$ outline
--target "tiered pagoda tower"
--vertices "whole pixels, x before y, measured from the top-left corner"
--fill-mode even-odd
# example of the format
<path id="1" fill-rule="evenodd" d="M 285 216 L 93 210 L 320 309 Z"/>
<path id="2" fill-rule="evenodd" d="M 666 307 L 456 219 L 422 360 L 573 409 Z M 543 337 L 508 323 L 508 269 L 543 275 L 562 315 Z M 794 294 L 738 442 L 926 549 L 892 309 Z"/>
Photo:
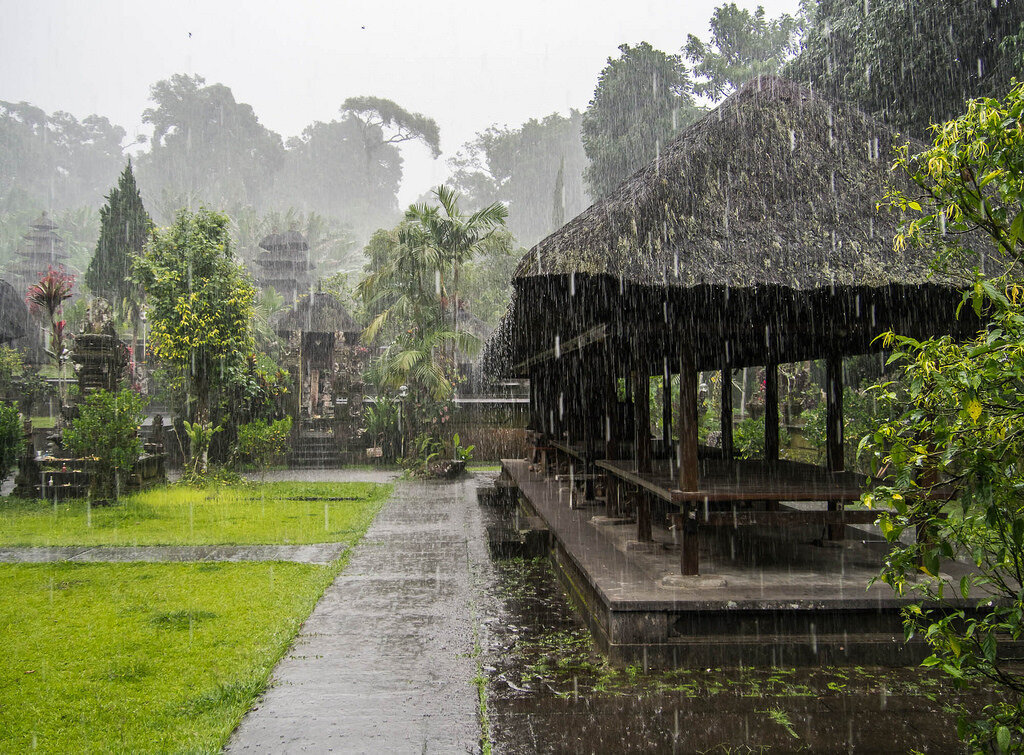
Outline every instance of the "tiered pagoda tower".
<path id="1" fill-rule="evenodd" d="M 260 288 L 272 288 L 282 295 L 291 306 L 295 305 L 299 295 L 309 292 L 312 280 L 312 271 L 314 267 L 309 258 L 309 246 L 305 237 L 298 231 L 293 230 L 282 233 L 277 233 L 269 235 L 260 241 L 259 246 L 263 251 L 257 255 L 255 262 L 259 269 L 257 276 Z"/>
<path id="2" fill-rule="evenodd" d="M 66 264 L 69 256 L 65 248 L 64 239 L 56 232 L 57 226 L 44 211 L 30 226 L 30 231 L 22 236 L 25 240 L 17 252 L 17 258 L 9 265 L 7 277 L 20 295 L 24 296 L 30 286 L 38 282 L 40 274 L 45 272 L 48 266 L 58 267 Z"/>

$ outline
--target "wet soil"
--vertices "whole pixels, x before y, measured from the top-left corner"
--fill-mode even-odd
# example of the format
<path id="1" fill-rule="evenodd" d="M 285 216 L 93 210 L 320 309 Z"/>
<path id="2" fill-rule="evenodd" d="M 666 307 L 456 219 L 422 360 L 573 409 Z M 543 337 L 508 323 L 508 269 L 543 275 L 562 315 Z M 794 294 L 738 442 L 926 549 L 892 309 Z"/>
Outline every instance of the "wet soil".
<path id="1" fill-rule="evenodd" d="M 493 574 L 493 615 L 485 619 L 488 646 L 485 658 L 488 733 L 495 753 L 574 752 L 667 752 L 692 753 L 805 752 L 964 752 L 956 734 L 956 719 L 961 710 L 978 711 L 993 699 L 989 692 L 958 692 L 942 675 L 917 668 L 838 667 L 803 669 L 688 669 L 646 672 L 641 668 L 612 669 L 594 648 L 589 631 L 570 606 L 546 559 L 495 559 Z"/>

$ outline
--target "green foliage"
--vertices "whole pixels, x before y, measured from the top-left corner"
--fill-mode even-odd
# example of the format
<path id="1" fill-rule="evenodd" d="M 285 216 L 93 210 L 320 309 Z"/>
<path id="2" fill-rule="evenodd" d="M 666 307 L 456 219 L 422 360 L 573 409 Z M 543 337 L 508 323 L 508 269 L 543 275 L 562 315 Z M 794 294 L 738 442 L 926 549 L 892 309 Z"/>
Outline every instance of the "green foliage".
<path id="1" fill-rule="evenodd" d="M 470 445 L 466 447 L 461 445 L 461 439 L 459 434 L 455 433 L 452 438 L 453 452 L 453 457 L 454 459 L 468 462 L 472 457 L 475 445 Z"/>
<path id="2" fill-rule="evenodd" d="M 143 451 L 142 442 L 138 435 L 144 416 L 145 399 L 128 388 L 115 393 L 99 389 L 88 395 L 79 408 L 79 415 L 63 433 L 65 447 L 78 457 L 94 459 L 90 469 L 90 484 L 92 495 L 100 499 L 118 499 L 123 488 L 124 477 L 132 468 Z"/>
<path id="3" fill-rule="evenodd" d="M 398 404 L 384 397 L 378 396 L 378 400 L 364 409 L 363 418 L 366 424 L 365 439 L 374 446 L 382 449 L 381 461 L 388 463 L 393 462 L 399 454 L 401 441 L 401 429 L 399 425 L 399 411 Z"/>
<path id="4" fill-rule="evenodd" d="M 21 416 L 16 407 L 6 403 L 0 403 L 0 486 L 8 478 L 13 467 L 25 445 Z"/>
<path id="5" fill-rule="evenodd" d="M 0 396 L 7 399 L 13 398 L 16 388 L 17 379 L 24 369 L 21 353 L 17 350 L 4 345 L 0 345 Z"/>
<path id="6" fill-rule="evenodd" d="M 282 456 L 287 452 L 292 426 L 291 416 L 277 421 L 256 420 L 238 426 L 237 451 L 239 456 L 250 461 L 263 473 L 273 460 Z"/>
<path id="7" fill-rule="evenodd" d="M 201 208 L 197 213 L 182 210 L 173 226 L 156 232 L 136 266 L 136 278 L 145 288 L 150 316 L 150 348 L 158 361 L 182 379 L 191 410 L 189 419 L 203 426 L 211 425 L 211 395 L 214 390 L 229 398 L 233 379 L 236 383 L 249 373 L 254 353 L 254 340 L 251 325 L 256 292 L 245 272 L 232 256 L 227 216 Z M 192 457 L 204 471 L 208 460 L 204 449 L 193 448 Z"/>
<path id="8" fill-rule="evenodd" d="M 777 73 L 787 59 L 791 58 L 797 51 L 801 20 L 785 13 L 774 19 L 767 19 L 763 7 L 759 5 L 753 13 L 745 8 L 740 10 L 735 3 L 727 3 L 714 9 L 710 22 L 711 39 L 707 44 L 694 35 L 689 35 L 685 48 L 686 57 L 694 64 L 693 73 L 702 79 L 694 84 L 694 93 L 716 101 L 730 94 L 746 81 L 760 75 Z"/>
<path id="9" fill-rule="evenodd" d="M 428 433 L 421 433 L 412 441 L 412 454 L 401 461 L 410 475 L 422 477 L 429 475 L 430 465 L 439 458 L 444 449 L 443 443 L 432 435 Z"/>
<path id="10" fill-rule="evenodd" d="M 961 112 L 965 99 L 1002 92 L 1019 69 L 1019 53 L 1000 45 L 1007 36 L 1019 32 L 1024 16 L 1024 5 L 1018 2 L 988 2 L 936 0 L 872 0 L 868 2 L 821 0 L 812 16 L 803 40 L 803 50 L 788 72 L 792 77 L 807 81 L 830 96 L 854 100 L 899 128 L 906 128 L 915 136 L 924 137 L 930 124 L 951 118 Z"/>
<path id="11" fill-rule="evenodd" d="M 1016 85 L 1002 101 L 987 99 L 970 102 L 967 113 L 934 129 L 934 144 L 918 156 L 901 149 L 895 165 L 908 172 L 921 191 L 917 196 L 891 191 L 886 203 L 909 216 L 896 242 L 937 245 L 940 262 L 976 260 L 984 253 L 998 263 L 998 272 L 985 276 L 977 270 L 964 298 L 988 323 L 976 337 L 960 344 L 945 336 L 921 341 L 889 333 L 885 338 L 894 351 L 890 361 L 901 367 L 903 390 L 885 382 L 877 388 L 878 402 L 889 410 L 893 419 L 881 422 L 862 442 L 863 452 L 887 478 L 865 500 L 873 505 L 886 505 L 879 524 L 894 548 L 881 577 L 898 591 L 916 594 L 920 600 L 906 612 L 907 632 L 921 634 L 934 651 L 926 663 L 965 683 L 988 679 L 1003 687 L 1007 695 L 989 707 L 985 720 L 960 720 L 959 732 L 976 748 L 1006 751 L 1024 746 L 1024 675 L 999 651 L 1002 641 L 1024 639 L 1024 509 L 1020 493 L 1024 482 L 1019 462 L 1024 452 L 1024 284 L 1019 271 L 1024 185 L 1024 85 Z M 976 569 L 954 585 L 941 570 L 944 560 L 968 557 Z M 900 537 L 915 527 L 919 538 L 908 544 Z M 975 606 L 966 612 L 961 601 Z"/>
<path id="12" fill-rule="evenodd" d="M 133 268 L 133 260 L 140 255 L 152 229 L 152 222 L 143 205 L 130 160 L 120 177 L 118 183 L 107 196 L 107 203 L 100 211 L 100 233 L 94 256 L 85 274 L 85 281 L 92 293 L 109 301 L 122 318 L 129 312 L 136 313 L 141 303 L 141 292 L 130 276 Z"/>
<path id="13" fill-rule="evenodd" d="M 385 341 L 385 345 L 370 367 L 369 373 L 378 385 L 394 389 L 406 384 L 420 400 L 444 401 L 451 396 L 457 377 L 454 366 L 456 350 L 464 354 L 474 353 L 479 341 L 470 333 L 458 330 L 456 323 L 460 268 L 478 253 L 483 245 L 504 222 L 507 212 L 502 204 L 492 204 L 467 216 L 458 207 L 459 194 L 441 185 L 434 192 L 438 205 L 412 205 L 406 213 L 406 222 L 396 230 L 397 246 L 393 247 L 393 255 L 361 281 L 357 289 L 367 310 L 378 312 L 362 335 L 365 342 Z"/>
<path id="14" fill-rule="evenodd" d="M 590 162 L 583 174 L 593 197 L 605 197 L 635 170 L 655 159 L 660 149 L 685 126 L 696 119 L 700 111 L 694 106 L 690 93 L 691 83 L 685 67 L 679 55 L 668 55 L 643 42 L 636 46 L 620 45 L 620 58 L 610 58 L 599 79 L 594 95 L 582 120 L 582 143 Z"/>
<path id="15" fill-rule="evenodd" d="M 184 419 L 182 423 L 189 442 L 189 452 L 188 471 L 193 475 L 203 476 L 208 468 L 207 459 L 208 451 L 213 438 L 214 434 L 222 430 L 222 426 L 213 426 L 199 422 L 191 423 Z"/>

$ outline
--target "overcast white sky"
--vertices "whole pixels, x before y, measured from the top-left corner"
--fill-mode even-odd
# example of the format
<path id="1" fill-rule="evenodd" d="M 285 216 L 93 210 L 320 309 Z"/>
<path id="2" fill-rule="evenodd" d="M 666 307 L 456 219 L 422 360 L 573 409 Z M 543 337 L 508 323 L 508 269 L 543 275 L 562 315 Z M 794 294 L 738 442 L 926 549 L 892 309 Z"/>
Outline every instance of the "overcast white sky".
<path id="1" fill-rule="evenodd" d="M 65 110 L 80 118 L 95 112 L 126 128 L 130 138 L 143 131 L 141 120 L 150 84 L 176 73 L 198 74 L 231 87 L 237 100 L 251 104 L 262 123 L 287 139 L 315 120 L 332 120 L 346 97 L 365 94 L 384 97 L 439 121 L 444 155 L 434 162 L 425 148 L 405 148 L 406 174 L 399 200 L 407 204 L 446 176 L 445 158 L 490 124 L 516 126 L 531 117 L 586 108 L 601 69 L 620 44 L 646 41 L 667 52 L 679 52 L 689 32 L 705 38 L 712 9 L 726 0 L 515 0 L 502 4 L 468 0 L 429 2 L 346 0 L 321 1 L 111 0 L 0 0 L 0 100 L 32 102 L 47 111 Z M 769 16 L 796 11 L 798 0 L 736 1 L 742 7 L 764 6 Z"/>

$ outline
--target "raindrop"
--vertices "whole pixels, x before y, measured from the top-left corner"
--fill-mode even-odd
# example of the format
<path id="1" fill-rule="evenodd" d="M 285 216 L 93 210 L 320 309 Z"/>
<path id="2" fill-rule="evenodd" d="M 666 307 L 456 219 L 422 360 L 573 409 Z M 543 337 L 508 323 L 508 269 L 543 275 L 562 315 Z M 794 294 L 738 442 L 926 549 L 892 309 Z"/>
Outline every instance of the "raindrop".
<path id="1" fill-rule="evenodd" d="M 560 336 L 556 334 L 554 342 L 554 351 L 556 359 L 560 358 L 561 353 L 560 352 Z"/>
<path id="2" fill-rule="evenodd" d="M 796 138 L 795 131 L 792 129 L 789 130 L 790 150 L 792 152 L 794 152 L 796 147 Z"/>

